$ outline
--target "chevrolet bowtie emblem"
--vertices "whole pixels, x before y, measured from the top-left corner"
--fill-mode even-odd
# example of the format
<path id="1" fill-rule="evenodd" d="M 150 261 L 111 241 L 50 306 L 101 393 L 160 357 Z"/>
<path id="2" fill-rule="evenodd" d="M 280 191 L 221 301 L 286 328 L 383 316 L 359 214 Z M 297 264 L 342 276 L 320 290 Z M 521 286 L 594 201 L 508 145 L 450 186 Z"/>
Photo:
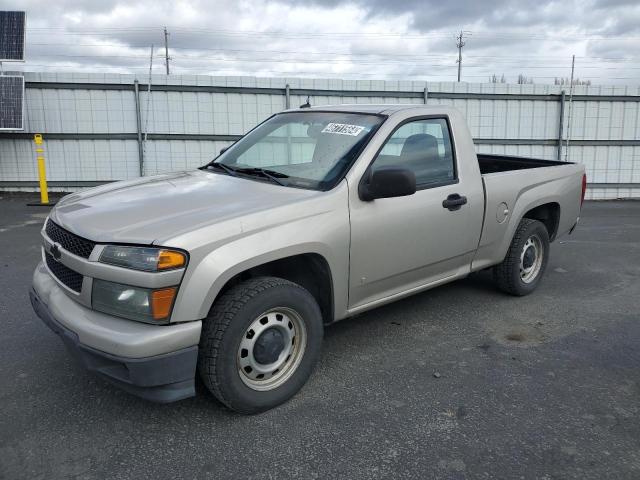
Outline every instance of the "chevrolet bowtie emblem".
<path id="1" fill-rule="evenodd" d="M 50 252 L 53 257 L 56 261 L 59 261 L 61 258 L 61 253 L 59 248 L 57 244 L 55 244 L 50 248 Z"/>

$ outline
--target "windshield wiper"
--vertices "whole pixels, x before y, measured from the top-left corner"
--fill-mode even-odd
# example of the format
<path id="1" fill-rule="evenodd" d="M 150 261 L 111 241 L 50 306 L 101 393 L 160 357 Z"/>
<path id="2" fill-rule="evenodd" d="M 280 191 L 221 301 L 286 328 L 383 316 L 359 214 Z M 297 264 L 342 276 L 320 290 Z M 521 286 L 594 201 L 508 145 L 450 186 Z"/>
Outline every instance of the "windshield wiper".
<path id="1" fill-rule="evenodd" d="M 206 168 L 216 168 L 224 171 L 231 176 L 238 176 L 238 173 L 245 175 L 259 175 L 268 179 L 282 186 L 286 186 L 287 185 L 278 178 L 288 178 L 289 176 L 281 172 L 257 167 L 247 167 L 243 168 L 233 167 L 217 162 L 212 162 Z"/>
<path id="2" fill-rule="evenodd" d="M 274 182 L 282 186 L 286 186 L 286 183 L 282 182 L 279 178 L 289 178 L 289 176 L 283 173 L 268 169 L 253 167 L 249 168 L 235 168 L 234 171 L 242 174 L 253 175 L 257 174 L 269 179 Z"/>
<path id="3" fill-rule="evenodd" d="M 209 168 L 216 168 L 220 169 L 224 171 L 228 174 L 232 176 L 237 176 L 236 169 L 233 168 L 228 166 L 221 163 L 211 163 L 206 167 Z"/>

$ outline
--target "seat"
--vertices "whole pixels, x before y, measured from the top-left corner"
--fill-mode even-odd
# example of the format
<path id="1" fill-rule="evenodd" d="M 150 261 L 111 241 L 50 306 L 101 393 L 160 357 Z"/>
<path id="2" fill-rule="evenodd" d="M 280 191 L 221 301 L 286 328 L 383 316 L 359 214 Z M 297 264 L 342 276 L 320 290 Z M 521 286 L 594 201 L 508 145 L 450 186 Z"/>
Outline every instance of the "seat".
<path id="1" fill-rule="evenodd" d="M 433 161 L 439 157 L 438 148 L 438 143 L 436 137 L 428 134 L 415 134 L 408 137 L 405 141 L 402 148 L 401 153 L 402 160 L 411 163 L 418 161 L 421 163 Z"/>
<path id="2" fill-rule="evenodd" d="M 418 184 L 425 183 L 429 183 L 453 179 L 453 165 L 451 159 L 446 156 L 441 156 L 438 149 L 438 143 L 436 137 L 428 134 L 415 134 L 408 137 L 405 141 L 401 151 L 400 159 L 400 163 L 414 171 L 416 178 Z"/>

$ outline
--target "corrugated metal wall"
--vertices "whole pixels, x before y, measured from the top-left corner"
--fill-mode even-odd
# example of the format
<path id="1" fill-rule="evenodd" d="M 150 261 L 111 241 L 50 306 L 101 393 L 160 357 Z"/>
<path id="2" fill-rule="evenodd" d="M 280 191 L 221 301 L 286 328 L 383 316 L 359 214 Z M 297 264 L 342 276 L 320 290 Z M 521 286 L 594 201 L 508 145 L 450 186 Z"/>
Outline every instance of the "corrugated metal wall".
<path id="1" fill-rule="evenodd" d="M 0 189 L 33 189 L 37 176 L 32 133 L 41 133 L 45 136 L 48 178 L 56 190 L 69 190 L 106 181 L 139 177 L 138 99 L 141 131 L 150 134 L 144 145 L 144 175 L 195 168 L 212 158 L 224 147 L 271 114 L 286 108 L 287 102 L 293 107 L 303 104 L 309 95 L 313 105 L 351 103 L 384 103 L 435 104 L 453 105 L 465 114 L 479 152 L 557 159 L 562 87 L 547 85 L 526 85 L 301 79 L 294 78 L 262 79 L 249 77 L 153 76 L 150 103 L 146 89 L 147 78 L 139 77 L 139 94 L 134 89 L 135 76 L 112 74 L 77 74 L 27 73 L 25 132 L 0 132 Z M 585 163 L 590 183 L 589 198 L 617 198 L 640 197 L 640 87 L 613 86 L 609 87 L 575 87 L 572 105 L 570 160 Z M 564 139 L 567 134 L 568 92 L 564 102 Z"/>

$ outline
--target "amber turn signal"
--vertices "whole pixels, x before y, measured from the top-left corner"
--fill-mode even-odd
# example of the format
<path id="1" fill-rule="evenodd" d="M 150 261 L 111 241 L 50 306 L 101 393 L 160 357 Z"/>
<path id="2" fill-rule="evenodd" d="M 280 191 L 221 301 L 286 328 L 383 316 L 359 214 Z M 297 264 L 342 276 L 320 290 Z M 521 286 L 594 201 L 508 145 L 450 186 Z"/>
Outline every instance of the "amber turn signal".
<path id="1" fill-rule="evenodd" d="M 177 287 L 167 288 L 158 290 L 154 290 L 151 294 L 152 312 L 153 318 L 156 320 L 162 320 L 167 318 L 170 314 L 175 296 L 177 291 Z"/>
<path id="2" fill-rule="evenodd" d="M 185 265 L 186 259 L 184 254 L 180 252 L 171 250 L 160 250 L 158 257 L 157 270 L 163 270 L 181 267 Z"/>

